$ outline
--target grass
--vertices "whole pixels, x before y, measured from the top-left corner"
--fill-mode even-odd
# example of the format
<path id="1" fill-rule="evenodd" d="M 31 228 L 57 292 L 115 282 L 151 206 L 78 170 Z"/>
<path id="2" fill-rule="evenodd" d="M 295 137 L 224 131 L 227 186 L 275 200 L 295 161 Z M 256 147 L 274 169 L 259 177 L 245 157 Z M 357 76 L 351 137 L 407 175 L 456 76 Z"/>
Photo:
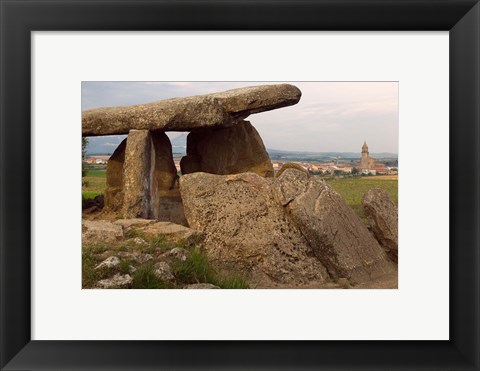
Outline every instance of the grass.
<path id="1" fill-rule="evenodd" d="M 97 196 L 104 194 L 106 187 L 106 170 L 89 169 L 86 176 L 82 178 L 82 194 L 82 198 L 86 200 L 87 199 L 92 199 Z"/>
<path id="2" fill-rule="evenodd" d="M 150 263 L 145 265 L 138 268 L 134 275 L 133 280 L 133 289 L 164 289 L 173 288 L 173 285 L 169 283 L 164 281 L 153 272 L 155 271 L 154 264 Z"/>
<path id="3" fill-rule="evenodd" d="M 205 254 L 198 248 L 192 249 L 189 257 L 184 262 L 178 261 L 174 262 L 171 267 L 175 278 L 185 284 L 208 283 L 218 286 L 224 289 L 244 289 L 249 288 L 247 283 L 243 277 L 238 274 L 224 275 L 218 274 L 211 266 Z"/>
<path id="4" fill-rule="evenodd" d="M 84 244 L 82 252 L 82 288 L 92 288 L 99 280 L 111 277 L 116 273 L 133 275 L 133 288 L 140 289 L 155 289 L 180 288 L 188 284 L 203 283 L 209 283 L 225 289 L 244 289 L 249 287 L 246 281 L 240 274 L 218 274 L 211 265 L 207 257 L 201 250 L 200 245 L 190 246 L 185 241 L 169 242 L 166 237 L 160 234 L 154 237 L 147 236 L 140 231 L 133 230 L 128 233 L 128 238 L 140 237 L 146 241 L 146 245 L 137 244 L 130 240 L 107 244 L 108 243 Z M 121 251 L 137 251 L 152 254 L 158 251 L 163 253 L 176 247 L 187 249 L 190 253 L 186 261 L 173 261 L 170 265 L 175 279 L 174 283 L 166 282 L 155 275 L 154 260 L 141 265 L 133 259 L 122 257 L 120 264 L 112 268 L 95 270 L 95 267 L 105 258 L 97 256 L 107 251 L 111 251 L 113 255 Z M 131 265 L 137 268 L 134 274 L 130 273 Z"/>
<path id="5" fill-rule="evenodd" d="M 372 176 L 368 177 L 341 178 L 335 179 L 331 178 L 327 180 L 337 192 L 343 196 L 347 204 L 353 208 L 363 221 L 366 221 L 361 202 L 363 195 L 369 190 L 375 188 L 379 188 L 387 191 L 390 197 L 395 204 L 398 205 L 398 179 L 388 179 Z"/>

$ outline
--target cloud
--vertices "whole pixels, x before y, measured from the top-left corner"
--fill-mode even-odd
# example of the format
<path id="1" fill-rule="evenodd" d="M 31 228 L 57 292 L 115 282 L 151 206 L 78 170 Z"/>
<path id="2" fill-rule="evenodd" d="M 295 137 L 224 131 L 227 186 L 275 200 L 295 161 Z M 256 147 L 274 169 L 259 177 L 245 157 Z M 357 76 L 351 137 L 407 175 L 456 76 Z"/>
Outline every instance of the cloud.
<path id="1" fill-rule="evenodd" d="M 116 143 L 104 142 L 106 143 L 102 143 L 99 145 L 103 146 L 116 147 L 120 144 Z"/>

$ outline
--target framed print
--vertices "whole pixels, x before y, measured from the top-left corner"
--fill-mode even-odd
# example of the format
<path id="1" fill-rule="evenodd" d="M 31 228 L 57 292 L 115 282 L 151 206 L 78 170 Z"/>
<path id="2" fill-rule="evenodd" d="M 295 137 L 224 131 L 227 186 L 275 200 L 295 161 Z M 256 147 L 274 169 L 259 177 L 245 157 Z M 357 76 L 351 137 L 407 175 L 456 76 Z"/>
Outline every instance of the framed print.
<path id="1" fill-rule="evenodd" d="M 479 369 L 478 186 L 480 5 L 475 1 L 377 1 L 313 2 L 274 1 L 176 2 L 162 1 L 1 1 L 1 246 L 1 369 L 46 369 Z M 236 288 L 241 290 L 188 290 L 184 288 Z M 388 210 L 379 219 L 379 203 Z"/>

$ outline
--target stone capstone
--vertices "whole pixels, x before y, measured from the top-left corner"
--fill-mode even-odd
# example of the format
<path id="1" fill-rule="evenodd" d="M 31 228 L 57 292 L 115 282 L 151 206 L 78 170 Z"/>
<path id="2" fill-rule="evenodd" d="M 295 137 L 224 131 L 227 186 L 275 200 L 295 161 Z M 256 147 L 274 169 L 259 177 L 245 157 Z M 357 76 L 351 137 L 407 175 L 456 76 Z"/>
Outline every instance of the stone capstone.
<path id="1" fill-rule="evenodd" d="M 82 136 L 89 136 L 127 134 L 131 129 L 142 130 L 185 131 L 192 131 L 204 128 L 224 126 L 231 126 L 241 121 L 252 114 L 297 104 L 301 97 L 301 92 L 297 87 L 287 84 L 278 84 L 276 85 L 262 85 L 230 90 L 223 92 L 205 95 L 163 100 L 151 103 L 131 106 L 103 108 L 82 111 Z"/>
<path id="2" fill-rule="evenodd" d="M 351 207 L 347 205 L 342 197 L 326 182 L 318 177 L 309 177 L 305 172 L 294 169 L 287 169 L 281 176 L 275 179 L 273 186 L 275 198 L 284 209 L 289 218 L 302 232 L 317 257 L 328 270 L 331 276 L 347 278 L 358 283 L 368 281 L 393 272 L 395 268 L 389 260 L 383 250 Z"/>
<path id="3" fill-rule="evenodd" d="M 226 128 L 204 130 L 190 133 L 187 138 L 187 156 L 183 157 L 180 163 L 182 174 L 187 174 L 197 172 L 203 172 L 222 175 L 249 172 L 255 173 L 264 177 L 273 177 L 274 173 L 272 164 L 263 142 L 256 129 L 247 121 L 243 121 L 234 126 Z"/>
<path id="4" fill-rule="evenodd" d="M 396 263 L 398 260 L 398 210 L 396 205 L 391 200 L 388 193 L 386 191 L 379 189 L 371 189 L 362 197 L 362 205 L 372 231 L 377 240 L 384 249 L 389 257 Z"/>
<path id="5" fill-rule="evenodd" d="M 193 173 L 180 177 L 180 189 L 188 222 L 191 227 L 205 233 L 204 250 L 218 270 L 236 271 L 248 275 L 247 279 L 251 287 L 273 287 L 308 284 L 314 282 L 322 282 L 329 277 L 326 269 L 316 257 L 301 232 L 285 214 L 281 205 L 274 199 L 271 186 L 273 180 L 251 173 L 223 176 L 204 173 Z"/>

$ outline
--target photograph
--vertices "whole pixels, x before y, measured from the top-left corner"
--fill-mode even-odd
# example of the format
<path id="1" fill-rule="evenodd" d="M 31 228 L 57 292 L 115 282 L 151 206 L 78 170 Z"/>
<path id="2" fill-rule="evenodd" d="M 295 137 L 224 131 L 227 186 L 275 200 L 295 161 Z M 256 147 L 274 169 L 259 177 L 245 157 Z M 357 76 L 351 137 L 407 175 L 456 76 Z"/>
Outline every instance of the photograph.
<path id="1" fill-rule="evenodd" d="M 399 82 L 395 81 L 268 82 L 161 82 L 83 81 L 81 85 L 82 129 L 82 289 L 398 289 Z"/>

